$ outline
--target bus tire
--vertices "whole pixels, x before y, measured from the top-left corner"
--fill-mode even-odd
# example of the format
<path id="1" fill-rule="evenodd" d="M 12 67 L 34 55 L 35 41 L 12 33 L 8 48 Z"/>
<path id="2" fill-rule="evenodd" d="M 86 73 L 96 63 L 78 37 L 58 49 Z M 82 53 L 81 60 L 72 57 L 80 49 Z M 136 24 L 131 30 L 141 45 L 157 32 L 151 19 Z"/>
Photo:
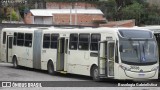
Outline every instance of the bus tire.
<path id="1" fill-rule="evenodd" d="M 18 62 L 16 57 L 13 57 L 13 67 L 15 68 L 19 68 Z"/>
<path id="2" fill-rule="evenodd" d="M 98 67 L 97 66 L 93 66 L 91 70 L 91 75 L 93 79 L 93 80 L 99 82 L 97 81 L 101 81 L 100 77 L 98 75 Z"/>
<path id="3" fill-rule="evenodd" d="M 48 73 L 52 75 L 55 75 L 54 66 L 52 61 L 49 61 L 47 67 Z"/>

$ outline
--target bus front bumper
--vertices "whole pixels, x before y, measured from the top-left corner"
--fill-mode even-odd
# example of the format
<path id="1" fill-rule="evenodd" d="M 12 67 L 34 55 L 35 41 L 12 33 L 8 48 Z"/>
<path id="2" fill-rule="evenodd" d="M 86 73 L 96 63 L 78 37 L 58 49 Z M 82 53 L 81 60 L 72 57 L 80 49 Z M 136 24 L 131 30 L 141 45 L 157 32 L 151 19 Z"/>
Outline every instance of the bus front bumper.
<path id="1" fill-rule="evenodd" d="M 125 75 L 129 78 L 136 79 L 158 79 L 158 73 L 155 71 L 145 72 L 141 73 L 143 72 L 136 72 L 128 71 L 124 71 Z"/>

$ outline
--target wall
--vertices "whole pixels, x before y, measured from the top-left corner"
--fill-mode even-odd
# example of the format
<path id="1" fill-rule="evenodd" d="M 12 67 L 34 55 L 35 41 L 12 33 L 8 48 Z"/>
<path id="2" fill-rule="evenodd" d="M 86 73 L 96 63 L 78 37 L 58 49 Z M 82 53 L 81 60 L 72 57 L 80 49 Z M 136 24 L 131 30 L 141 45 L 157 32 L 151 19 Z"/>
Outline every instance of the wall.
<path id="1" fill-rule="evenodd" d="M 128 20 L 116 21 L 111 21 L 105 24 L 101 24 L 98 26 L 103 27 L 131 27 L 135 26 L 135 20 L 133 18 L 132 20 Z"/>
<path id="2" fill-rule="evenodd" d="M 24 22 L 26 24 L 49 24 L 64 25 L 69 25 L 70 23 L 70 14 L 53 14 L 53 17 L 40 16 L 38 17 L 35 16 L 35 17 L 31 15 L 33 14 L 29 13 L 25 15 Z M 96 26 L 100 23 L 98 22 L 95 23 L 96 20 L 101 21 L 101 20 L 105 20 L 106 19 L 102 16 L 104 15 L 98 14 L 72 14 L 72 25 L 75 25 L 75 21 L 76 21 L 76 25 L 80 25 L 91 26 Z"/>
<path id="3" fill-rule="evenodd" d="M 97 20 L 104 20 L 104 19 L 103 15 L 98 15 L 94 14 L 96 15 L 88 14 L 72 14 L 71 17 L 72 15 L 71 19 L 72 17 L 72 25 L 79 25 L 92 26 L 96 26 L 100 23 L 94 23 L 95 18 Z M 70 25 L 70 14 L 54 14 L 53 16 L 54 24 L 65 25 Z"/>
<path id="4" fill-rule="evenodd" d="M 34 18 L 30 12 L 28 12 L 28 13 L 24 15 L 24 20 L 23 20 L 25 24 L 33 24 L 34 23 L 33 19 L 34 21 Z"/>

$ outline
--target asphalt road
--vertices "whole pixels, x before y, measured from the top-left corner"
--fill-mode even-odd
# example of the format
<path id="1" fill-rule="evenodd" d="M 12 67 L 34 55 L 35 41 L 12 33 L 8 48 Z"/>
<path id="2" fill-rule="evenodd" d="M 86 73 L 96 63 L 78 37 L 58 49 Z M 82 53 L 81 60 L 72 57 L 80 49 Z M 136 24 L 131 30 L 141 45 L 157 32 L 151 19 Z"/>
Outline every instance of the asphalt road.
<path id="1" fill-rule="evenodd" d="M 77 75 L 69 74 L 58 74 L 53 76 L 48 74 L 47 71 L 33 69 L 22 67 L 18 69 L 13 68 L 11 63 L 0 63 L 0 86 L 2 86 L 2 84 L 1 83 L 5 81 L 5 82 L 26 83 L 33 83 L 33 82 L 37 83 L 41 83 L 43 87 L 46 85 L 45 89 L 53 90 L 54 87 L 54 90 L 63 90 L 61 89 L 70 90 L 76 90 L 74 89 L 81 90 L 83 89 L 88 90 L 92 90 L 90 89 L 97 90 L 99 89 L 102 90 L 110 89 L 115 90 L 160 90 L 160 87 L 123 87 L 118 87 L 118 84 L 124 84 L 147 83 L 151 84 L 151 83 L 160 85 L 160 81 L 156 80 L 157 81 L 138 82 L 128 81 L 120 81 L 107 79 L 101 82 L 94 82 L 91 77 Z M 8 90 L 17 89 L 15 90 L 20 89 L 20 90 L 29 89 L 44 90 L 44 88 L 36 88 L 32 87 L 28 88 L 18 88 L 16 87 L 12 88 L 8 88 L 0 87 L 0 89 L 6 89 Z"/>

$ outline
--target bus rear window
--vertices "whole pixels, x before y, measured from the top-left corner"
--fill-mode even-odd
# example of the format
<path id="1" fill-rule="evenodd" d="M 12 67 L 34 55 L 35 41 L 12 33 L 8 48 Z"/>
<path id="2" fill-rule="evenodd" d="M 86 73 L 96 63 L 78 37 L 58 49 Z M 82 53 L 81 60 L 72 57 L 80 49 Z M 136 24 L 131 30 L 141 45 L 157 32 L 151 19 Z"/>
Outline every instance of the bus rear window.
<path id="1" fill-rule="evenodd" d="M 7 43 L 6 42 L 6 32 L 3 32 L 3 44 Z"/>
<path id="2" fill-rule="evenodd" d="M 149 38 L 147 39 L 152 38 L 152 33 L 148 31 L 138 30 L 119 30 L 120 35 L 125 38 Z"/>

